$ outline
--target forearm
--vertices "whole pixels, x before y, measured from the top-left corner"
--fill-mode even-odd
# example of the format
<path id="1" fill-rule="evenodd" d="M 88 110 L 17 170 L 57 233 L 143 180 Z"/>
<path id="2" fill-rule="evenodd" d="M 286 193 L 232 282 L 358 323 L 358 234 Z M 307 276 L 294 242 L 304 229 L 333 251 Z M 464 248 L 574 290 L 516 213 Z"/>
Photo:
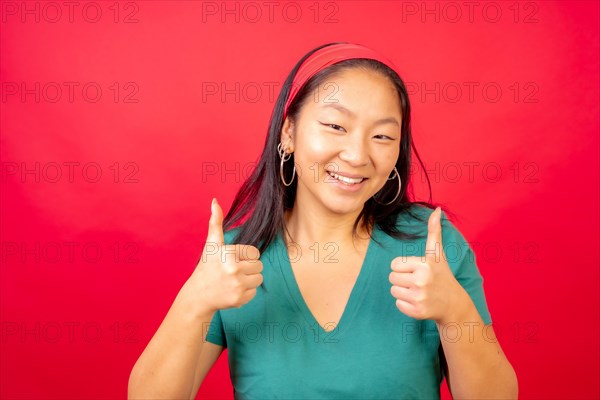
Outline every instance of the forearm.
<path id="1" fill-rule="evenodd" d="M 196 367 L 204 339 L 204 329 L 211 322 L 214 312 L 204 308 L 200 305 L 190 304 L 189 298 L 185 296 L 185 291 L 189 289 L 184 285 L 172 305 L 157 331 L 133 367 L 129 380 L 128 389 L 128 399 L 189 398 L 193 387 Z"/>
<path id="2" fill-rule="evenodd" d="M 496 338 L 492 326 L 485 326 L 475 306 L 467 293 L 463 290 L 452 315 L 437 323 L 439 333 L 448 368 L 448 384 L 454 399 L 517 399 L 518 393 L 518 384 L 516 375 L 511 365 L 505 356 Z"/>

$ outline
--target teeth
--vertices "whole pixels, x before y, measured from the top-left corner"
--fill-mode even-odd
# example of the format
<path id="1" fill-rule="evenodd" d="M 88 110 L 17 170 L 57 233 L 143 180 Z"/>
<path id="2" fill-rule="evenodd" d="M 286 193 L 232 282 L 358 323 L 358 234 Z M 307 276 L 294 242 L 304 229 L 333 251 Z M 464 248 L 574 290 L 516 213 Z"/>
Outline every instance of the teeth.
<path id="1" fill-rule="evenodd" d="M 357 179 L 353 178 L 349 178 L 338 175 L 332 172 L 327 171 L 329 175 L 340 181 L 345 184 L 348 185 L 356 184 L 361 182 L 365 179 L 363 178 L 359 178 Z"/>

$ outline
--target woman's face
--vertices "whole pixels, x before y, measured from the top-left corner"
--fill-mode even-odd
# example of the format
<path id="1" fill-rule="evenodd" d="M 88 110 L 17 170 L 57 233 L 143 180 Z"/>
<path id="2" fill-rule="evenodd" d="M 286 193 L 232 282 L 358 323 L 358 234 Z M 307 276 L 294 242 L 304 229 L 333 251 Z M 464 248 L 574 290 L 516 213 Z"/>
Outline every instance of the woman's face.
<path id="1" fill-rule="evenodd" d="M 307 100 L 301 109 L 295 125 L 288 119 L 284 122 L 281 140 L 283 145 L 294 153 L 298 181 L 296 203 L 313 210 L 319 207 L 336 214 L 359 214 L 365 202 L 383 187 L 392 173 L 399 155 L 401 131 L 401 109 L 397 91 L 389 79 L 377 73 L 360 69 L 349 69 L 327 79 Z M 350 178 L 364 178 L 361 182 L 348 185 L 333 176 L 329 172 Z M 382 202 L 390 201 L 386 197 Z"/>

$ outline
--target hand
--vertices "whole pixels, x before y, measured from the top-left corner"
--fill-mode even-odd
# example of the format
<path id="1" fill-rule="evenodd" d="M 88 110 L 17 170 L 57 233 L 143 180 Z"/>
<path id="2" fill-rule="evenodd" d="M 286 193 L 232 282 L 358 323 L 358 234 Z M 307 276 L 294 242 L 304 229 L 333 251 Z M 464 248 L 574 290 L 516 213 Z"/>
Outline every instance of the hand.
<path id="1" fill-rule="evenodd" d="M 396 305 L 399 310 L 410 317 L 417 319 L 431 319 L 437 322 L 448 318 L 457 305 L 464 290 L 454 276 L 446 260 L 442 245 L 441 210 L 439 206 L 429 217 L 425 257 L 403 256 L 394 258 L 391 263 L 392 271 L 389 276 L 389 280 L 392 285 L 390 292 L 396 300 Z"/>
<path id="2" fill-rule="evenodd" d="M 211 208 L 211 215 L 206 243 L 199 263 L 186 284 L 191 288 L 190 292 L 199 297 L 198 301 L 202 304 L 203 308 L 213 311 L 234 307 L 238 308 L 247 303 L 256 295 L 256 288 L 263 283 L 263 277 L 261 273 L 263 266 L 259 259 L 260 253 L 256 247 L 248 245 L 224 245 L 223 216 L 221 207 L 215 199 Z"/>

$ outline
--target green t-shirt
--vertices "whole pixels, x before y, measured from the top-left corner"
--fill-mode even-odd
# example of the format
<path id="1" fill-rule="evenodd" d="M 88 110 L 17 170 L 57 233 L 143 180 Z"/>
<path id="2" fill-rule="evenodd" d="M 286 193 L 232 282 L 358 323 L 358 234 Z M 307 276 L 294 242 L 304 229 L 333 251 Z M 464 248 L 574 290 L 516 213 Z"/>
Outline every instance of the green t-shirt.
<path id="1" fill-rule="evenodd" d="M 424 256 L 428 217 L 433 210 L 418 206 L 413 208 L 423 215 L 425 222 L 421 222 L 403 213 L 398 219 L 397 228 L 410 233 L 424 233 L 424 238 L 411 241 L 400 241 L 388 235 L 377 226 L 372 235 L 381 245 L 371 239 L 364 262 L 343 314 L 336 328 L 329 333 L 319 325 L 305 303 L 293 274 L 287 250 L 280 234 L 261 255 L 263 282 L 253 299 L 242 307 L 220 310 L 215 313 L 206 336 L 207 341 L 227 348 L 231 379 L 237 399 L 439 399 L 443 375 L 438 351 L 441 346 L 439 332 L 433 320 L 416 320 L 399 311 L 391 294 L 389 278 L 391 261 L 398 256 Z M 485 324 L 492 323 L 485 299 L 482 278 L 477 267 L 474 252 L 457 229 L 442 213 L 442 240 L 447 262 L 458 281 L 469 294 Z M 225 243 L 230 245 L 239 227 L 225 233 Z M 335 261 L 334 248 L 328 249 L 322 244 L 319 250 Z M 462 334 L 468 334 L 469 326 L 463 326 Z"/>

